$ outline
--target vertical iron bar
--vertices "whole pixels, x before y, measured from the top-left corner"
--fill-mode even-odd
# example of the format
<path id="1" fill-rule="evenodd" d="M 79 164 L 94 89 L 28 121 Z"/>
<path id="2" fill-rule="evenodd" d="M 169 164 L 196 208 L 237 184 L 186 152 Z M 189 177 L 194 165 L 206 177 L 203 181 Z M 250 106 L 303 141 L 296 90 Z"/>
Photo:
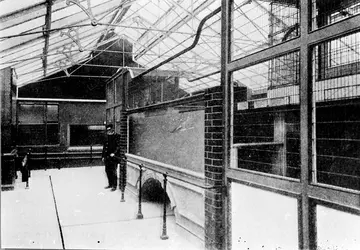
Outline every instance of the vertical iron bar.
<path id="1" fill-rule="evenodd" d="M 224 187 L 223 191 L 227 193 L 229 188 L 227 178 L 228 169 L 231 167 L 231 157 L 235 157 L 235 155 L 231 155 L 232 143 L 232 99 L 231 76 L 228 65 L 232 59 L 231 46 L 232 36 L 231 29 L 234 24 L 232 23 L 233 17 L 232 7 L 235 1 L 221 1 L 221 78 L 220 78 L 223 94 L 223 115 L 222 119 L 224 128 L 223 129 L 224 133 L 223 146 L 223 161 L 224 167 L 222 168 L 223 182 Z M 223 234 L 219 238 L 223 237 L 223 242 L 220 244 L 227 249 L 231 249 L 231 210 L 229 196 L 225 195 L 222 195 L 222 202 L 225 214 L 223 218 L 225 220 L 221 222 L 225 229 Z M 205 228 L 205 235 L 209 234 L 210 230 Z M 210 244 L 208 243 L 209 239 L 205 241 L 205 245 Z"/>
<path id="2" fill-rule="evenodd" d="M 27 153 L 27 159 L 26 164 L 27 174 L 28 176 L 27 175 L 26 187 L 24 188 L 29 189 L 29 185 L 30 171 L 30 161 L 31 153 L 31 149 L 29 149 Z"/>
<path id="3" fill-rule="evenodd" d="M 163 203 L 163 223 L 162 234 L 160 238 L 163 240 L 165 240 L 169 238 L 167 234 L 166 221 L 166 205 L 167 197 L 166 191 L 167 179 L 167 175 L 165 174 L 163 174 L 164 178 L 164 186 Z"/>
<path id="4" fill-rule="evenodd" d="M 138 213 L 136 218 L 139 219 L 143 219 L 143 215 L 141 211 L 141 195 L 142 191 L 141 193 L 142 185 L 142 171 L 143 165 L 141 165 L 143 164 L 139 165 L 140 170 L 139 177 L 139 186 L 138 203 Z"/>
<path id="5" fill-rule="evenodd" d="M 124 194 L 124 190 L 121 190 L 121 198 L 120 202 L 125 202 Z M 121 166 L 120 167 L 121 169 Z"/>
<path id="6" fill-rule="evenodd" d="M 92 153 L 93 155 L 93 146 L 91 143 L 90 148 L 90 162 L 94 161 L 93 160 Z"/>
<path id="7" fill-rule="evenodd" d="M 312 205 L 310 204 L 309 191 L 309 185 L 311 182 L 310 172 L 312 169 L 312 129 L 312 91 L 313 91 L 311 79 L 311 72 L 312 68 L 309 41 L 309 19 L 310 11 L 309 13 L 310 0 L 299 1 L 300 5 L 300 28 L 301 32 L 300 41 L 300 88 L 300 130 L 301 138 L 300 142 L 301 172 L 301 179 L 302 187 L 300 204 L 301 202 L 301 209 L 300 213 L 301 219 L 300 223 L 301 227 L 299 231 L 299 249 L 314 249 L 317 247 L 314 244 L 316 238 L 316 234 L 314 224 L 311 220 L 311 215 Z"/>
<path id="8" fill-rule="evenodd" d="M 126 166 L 126 165 L 124 166 L 120 161 L 119 168 L 119 187 L 121 191 L 121 198 L 120 202 L 125 202 L 124 194 L 125 190 L 125 184 L 123 183 L 125 178 L 124 177 L 125 173 L 124 173 Z"/>
<path id="9" fill-rule="evenodd" d="M 119 171 L 119 187 L 121 191 L 121 202 L 125 202 L 124 194 L 125 190 L 126 182 L 126 158 L 125 156 L 120 158 Z"/>
<path id="10" fill-rule="evenodd" d="M 47 75 L 48 53 L 49 48 L 50 32 L 51 28 L 52 12 L 52 7 L 53 1 L 49 0 L 47 0 L 46 3 L 46 7 L 45 24 L 43 27 L 43 35 L 45 40 L 45 44 L 43 50 L 43 54 L 42 58 L 43 62 L 43 67 L 44 71 L 43 73 L 45 77 Z"/>
<path id="11" fill-rule="evenodd" d="M 47 158 L 47 150 L 48 150 L 46 146 L 45 147 L 45 151 L 44 149 L 45 153 L 45 157 L 44 155 L 45 161 L 45 170 L 47 170 L 48 161 Z"/>

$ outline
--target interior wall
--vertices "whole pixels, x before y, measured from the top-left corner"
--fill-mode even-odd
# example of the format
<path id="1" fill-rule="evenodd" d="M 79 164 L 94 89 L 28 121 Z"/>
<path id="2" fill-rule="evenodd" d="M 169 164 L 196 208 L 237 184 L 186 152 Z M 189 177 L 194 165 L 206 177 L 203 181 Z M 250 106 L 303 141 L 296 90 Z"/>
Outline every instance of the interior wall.
<path id="1" fill-rule="evenodd" d="M 204 169 L 204 110 L 181 112 L 175 109 L 168 109 L 155 112 L 144 112 L 131 115 L 129 125 L 129 151 L 130 153 L 168 164 L 192 170 L 198 172 L 203 173 Z"/>
<path id="2" fill-rule="evenodd" d="M 70 125 L 103 125 L 105 120 L 105 103 L 59 103 L 59 114 L 60 136 L 60 146 L 68 147 L 70 144 L 69 137 L 70 139 Z"/>
<path id="3" fill-rule="evenodd" d="M 231 185 L 231 199 L 232 203 L 231 210 L 232 221 L 237 222 L 231 224 L 232 236 L 232 249 L 298 249 L 298 202 L 296 198 L 285 196 L 268 191 L 233 182 Z"/>

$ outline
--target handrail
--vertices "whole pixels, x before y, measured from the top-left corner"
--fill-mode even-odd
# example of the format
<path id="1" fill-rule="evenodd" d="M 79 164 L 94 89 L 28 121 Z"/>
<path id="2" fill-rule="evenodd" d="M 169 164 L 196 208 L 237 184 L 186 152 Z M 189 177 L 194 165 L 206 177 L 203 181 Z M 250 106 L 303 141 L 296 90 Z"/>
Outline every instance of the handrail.
<path id="1" fill-rule="evenodd" d="M 236 143 L 232 145 L 232 148 L 250 147 L 263 146 L 281 146 L 285 143 L 277 141 L 272 141 L 274 142 L 261 142 L 245 143 Z"/>
<path id="2" fill-rule="evenodd" d="M 112 155 L 112 157 L 119 160 L 123 162 L 123 161 L 131 163 L 138 165 L 139 169 L 139 173 L 138 204 L 138 210 L 137 219 L 143 219 L 143 215 L 141 211 L 141 202 L 142 186 L 141 184 L 143 168 L 146 168 L 163 175 L 163 191 L 164 189 L 163 196 L 163 220 L 162 235 L 159 237 L 163 240 L 167 240 L 169 237 L 167 234 L 166 217 L 167 203 L 166 199 L 167 195 L 166 189 L 167 183 L 167 178 L 170 177 L 188 184 L 196 186 L 207 190 L 215 188 L 223 188 L 223 185 L 218 186 L 216 185 L 211 186 L 203 185 L 190 181 L 178 177 L 174 174 L 169 173 L 166 169 L 174 171 L 182 172 L 181 169 L 177 170 L 177 167 L 159 162 L 134 155 L 130 154 L 125 154 L 121 157 Z M 148 165 L 154 165 L 165 168 L 164 172 L 154 167 Z M 183 169 L 186 173 L 189 170 Z M 124 192 L 122 190 L 122 197 Z"/>
<path id="3" fill-rule="evenodd" d="M 217 188 L 221 188 L 224 186 L 212 185 L 210 186 L 205 184 L 203 185 L 187 180 L 181 178 L 176 176 L 177 175 L 172 174 L 167 171 L 162 171 L 150 166 L 149 165 L 149 164 L 146 165 L 147 162 L 141 159 L 138 160 L 140 161 L 129 160 L 127 156 L 130 156 L 130 154 L 126 154 L 123 158 L 121 157 L 114 156 L 115 158 L 127 161 L 137 165 L 140 167 L 141 166 L 145 168 L 149 169 L 153 171 L 164 175 L 164 174 L 172 178 L 186 183 L 192 185 L 202 188 L 207 190 Z M 161 167 L 161 165 L 169 165 L 163 163 L 152 160 L 150 161 L 158 163 Z M 139 161 L 141 162 L 139 165 Z"/>

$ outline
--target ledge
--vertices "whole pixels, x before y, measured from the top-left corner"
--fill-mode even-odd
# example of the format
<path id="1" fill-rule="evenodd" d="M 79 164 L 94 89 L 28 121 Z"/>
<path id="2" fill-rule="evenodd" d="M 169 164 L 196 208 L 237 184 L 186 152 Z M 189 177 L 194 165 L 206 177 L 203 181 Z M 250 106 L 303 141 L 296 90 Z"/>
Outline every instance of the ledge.
<path id="1" fill-rule="evenodd" d="M 87 151 L 91 150 L 91 146 L 72 146 L 68 147 L 67 151 Z M 99 150 L 101 151 L 103 147 L 104 146 L 98 145 L 94 146 L 92 146 L 92 150 L 94 151 L 94 150 L 98 151 Z"/>
<path id="2" fill-rule="evenodd" d="M 263 146 L 283 146 L 284 143 L 282 142 L 256 142 L 254 143 L 237 143 L 232 145 L 233 148 L 250 147 Z"/>
<path id="3" fill-rule="evenodd" d="M 143 165 L 145 168 L 150 169 L 161 174 L 165 174 L 172 178 L 177 179 L 186 183 L 203 188 L 214 188 L 212 187 L 205 186 L 205 178 L 203 174 L 193 171 L 175 166 L 167 164 L 146 158 L 139 156 L 131 154 L 125 154 L 127 158 L 127 161 L 139 165 Z"/>

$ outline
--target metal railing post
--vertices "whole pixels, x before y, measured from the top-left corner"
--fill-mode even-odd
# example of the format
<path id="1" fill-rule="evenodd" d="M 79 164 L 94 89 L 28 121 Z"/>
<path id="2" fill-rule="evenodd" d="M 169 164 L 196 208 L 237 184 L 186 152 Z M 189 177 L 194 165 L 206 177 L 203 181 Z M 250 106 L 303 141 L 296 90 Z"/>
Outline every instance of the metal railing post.
<path id="1" fill-rule="evenodd" d="M 94 162 L 93 161 L 93 146 L 91 143 L 90 148 L 90 163 Z"/>
<path id="2" fill-rule="evenodd" d="M 143 165 L 141 165 L 143 164 L 139 165 L 140 170 L 139 175 L 139 186 L 138 203 L 138 213 L 136 218 L 139 219 L 143 219 L 143 215 L 141 211 L 141 202 L 142 180 L 142 171 Z"/>
<path id="3" fill-rule="evenodd" d="M 30 148 L 27 153 L 27 160 L 26 164 L 28 177 L 27 175 L 26 187 L 24 188 L 29 189 L 29 179 L 31 174 L 30 170 L 31 172 L 30 168 L 31 156 L 31 148 Z"/>
<path id="4" fill-rule="evenodd" d="M 124 193 L 125 193 L 126 179 L 126 158 L 124 157 L 125 158 L 120 158 L 119 171 L 119 185 L 121 192 L 121 202 L 125 202 Z"/>
<path id="5" fill-rule="evenodd" d="M 48 150 L 46 146 L 45 147 L 45 151 L 44 149 L 45 153 L 45 157 L 44 155 L 45 161 L 45 170 L 47 170 L 48 164 L 47 154 L 48 152 L 47 153 Z"/>
<path id="6" fill-rule="evenodd" d="M 163 223 L 162 234 L 160 238 L 163 240 L 165 240 L 169 238 L 167 234 L 166 220 L 166 216 L 167 198 L 166 188 L 167 182 L 167 175 L 165 174 L 163 174 L 164 178 L 164 186 L 163 205 Z"/>

